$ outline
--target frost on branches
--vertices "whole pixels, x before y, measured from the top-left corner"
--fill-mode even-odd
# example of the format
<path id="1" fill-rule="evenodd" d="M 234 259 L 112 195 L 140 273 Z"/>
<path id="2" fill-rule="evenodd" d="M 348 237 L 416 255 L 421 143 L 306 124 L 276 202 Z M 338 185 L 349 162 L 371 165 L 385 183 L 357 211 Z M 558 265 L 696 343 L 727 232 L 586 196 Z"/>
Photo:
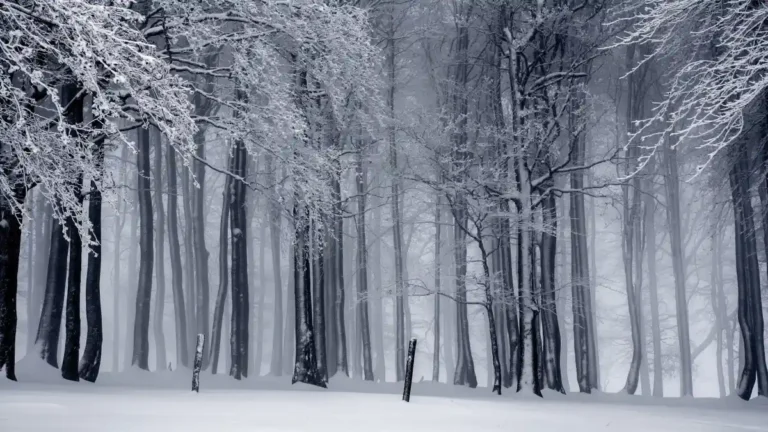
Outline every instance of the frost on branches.
<path id="1" fill-rule="evenodd" d="M 733 142 L 743 131 L 745 109 L 761 98 L 768 85 L 768 31 L 764 24 L 768 16 L 768 6 L 763 2 L 736 0 L 646 0 L 639 2 L 630 2 L 614 11 L 619 17 L 614 23 L 631 23 L 629 29 L 616 45 L 649 44 L 653 51 L 646 59 L 665 57 L 674 64 L 663 100 L 655 107 L 652 117 L 643 121 L 632 135 L 633 140 L 642 138 L 640 147 L 644 150 L 638 170 L 643 169 L 665 140 L 684 144 L 692 142 L 707 153 L 707 160 L 697 168 L 699 172 L 706 167 L 719 152 Z"/>

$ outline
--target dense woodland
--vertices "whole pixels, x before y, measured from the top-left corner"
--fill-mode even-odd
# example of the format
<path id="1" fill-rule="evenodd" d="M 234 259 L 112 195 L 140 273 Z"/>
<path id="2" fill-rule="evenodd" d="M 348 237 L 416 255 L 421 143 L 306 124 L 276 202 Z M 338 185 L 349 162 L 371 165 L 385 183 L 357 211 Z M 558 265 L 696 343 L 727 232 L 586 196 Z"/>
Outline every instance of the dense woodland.
<path id="1" fill-rule="evenodd" d="M 768 4 L 749 0 L 0 0 L 0 368 L 11 381 L 22 366 L 43 361 L 67 380 L 97 381 L 99 375 L 131 369 L 186 372 L 191 366 L 197 335 L 204 334 L 203 370 L 241 380 L 267 375 L 324 387 L 337 375 L 368 381 L 403 381 L 408 340 L 418 339 L 417 378 L 494 391 L 528 393 L 618 391 L 648 395 L 702 395 L 703 376 L 711 377 L 710 393 L 748 398 L 768 392 L 762 300 L 768 274 Z"/>

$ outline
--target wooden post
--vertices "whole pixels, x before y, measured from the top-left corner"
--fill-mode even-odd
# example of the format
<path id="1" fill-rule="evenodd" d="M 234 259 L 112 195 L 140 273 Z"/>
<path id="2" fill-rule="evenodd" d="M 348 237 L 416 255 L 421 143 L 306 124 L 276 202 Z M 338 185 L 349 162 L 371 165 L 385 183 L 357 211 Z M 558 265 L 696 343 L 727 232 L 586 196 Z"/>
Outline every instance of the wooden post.
<path id="1" fill-rule="evenodd" d="M 406 366 L 405 382 L 404 386 L 403 399 L 404 401 L 409 402 L 410 398 L 411 388 L 413 376 L 413 370 L 415 357 L 415 353 L 417 340 L 415 338 L 410 341 L 408 351 Z"/>
<path id="2" fill-rule="evenodd" d="M 194 359 L 193 373 L 192 386 L 192 391 L 199 392 L 199 379 L 200 371 L 202 366 L 203 352 L 205 338 L 203 334 L 198 334 L 197 336 L 196 351 Z"/>

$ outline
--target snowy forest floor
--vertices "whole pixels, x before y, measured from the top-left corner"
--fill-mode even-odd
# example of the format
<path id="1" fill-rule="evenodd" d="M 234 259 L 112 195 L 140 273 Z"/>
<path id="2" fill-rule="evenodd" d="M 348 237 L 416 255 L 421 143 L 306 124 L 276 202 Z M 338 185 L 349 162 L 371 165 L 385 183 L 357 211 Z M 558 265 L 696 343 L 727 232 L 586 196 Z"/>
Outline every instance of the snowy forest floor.
<path id="1" fill-rule="evenodd" d="M 612 394 L 581 395 L 576 393 L 565 396 L 548 392 L 543 399 L 509 393 L 499 397 L 490 394 L 486 388 L 472 390 L 443 384 L 414 383 L 410 404 L 400 401 L 401 385 L 392 383 L 376 384 L 346 379 L 332 379 L 328 391 L 302 385 L 290 386 L 290 377 L 263 377 L 236 382 L 225 375 L 202 374 L 200 394 L 190 393 L 191 374 L 188 370 L 160 373 L 149 373 L 134 370 L 118 374 L 103 373 L 97 384 L 65 382 L 52 367 L 31 373 L 21 364 L 18 384 L 0 379 L 0 432 L 66 431 L 87 432 L 159 431 L 208 432 L 250 431 L 268 432 L 310 431 L 416 431 L 467 432 L 502 430 L 549 432 L 616 431 L 628 432 L 733 431 L 768 431 L 768 400 L 745 402 L 735 399 L 658 399 Z"/>

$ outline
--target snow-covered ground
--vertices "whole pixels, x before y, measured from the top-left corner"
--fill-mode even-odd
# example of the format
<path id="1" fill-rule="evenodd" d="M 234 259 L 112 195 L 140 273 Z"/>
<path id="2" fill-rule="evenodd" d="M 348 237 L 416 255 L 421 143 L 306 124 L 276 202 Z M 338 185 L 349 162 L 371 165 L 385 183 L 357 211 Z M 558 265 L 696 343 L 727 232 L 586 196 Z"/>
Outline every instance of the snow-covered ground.
<path id="1" fill-rule="evenodd" d="M 287 378 L 261 378 L 237 383 L 224 376 L 202 375 L 200 394 L 190 393 L 188 370 L 171 373 L 151 374 L 135 371 L 112 376 L 105 373 L 98 384 L 53 382 L 54 373 L 39 375 L 38 382 L 11 383 L 0 379 L 0 432 L 42 431 L 109 432 L 138 431 L 222 432 L 239 431 L 262 432 L 323 431 L 345 432 L 408 431 L 475 432 L 494 431 L 579 432 L 583 431 L 660 432 L 714 431 L 768 431 L 768 402 L 761 400 L 747 403 L 736 400 L 686 399 L 666 399 L 661 401 L 621 395 L 560 395 L 547 393 L 545 399 L 507 395 L 495 397 L 485 389 L 472 390 L 433 383 L 414 383 L 411 404 L 400 401 L 399 385 L 362 383 L 346 379 L 331 381 L 331 390 L 321 390 L 304 386 L 290 386 Z"/>

